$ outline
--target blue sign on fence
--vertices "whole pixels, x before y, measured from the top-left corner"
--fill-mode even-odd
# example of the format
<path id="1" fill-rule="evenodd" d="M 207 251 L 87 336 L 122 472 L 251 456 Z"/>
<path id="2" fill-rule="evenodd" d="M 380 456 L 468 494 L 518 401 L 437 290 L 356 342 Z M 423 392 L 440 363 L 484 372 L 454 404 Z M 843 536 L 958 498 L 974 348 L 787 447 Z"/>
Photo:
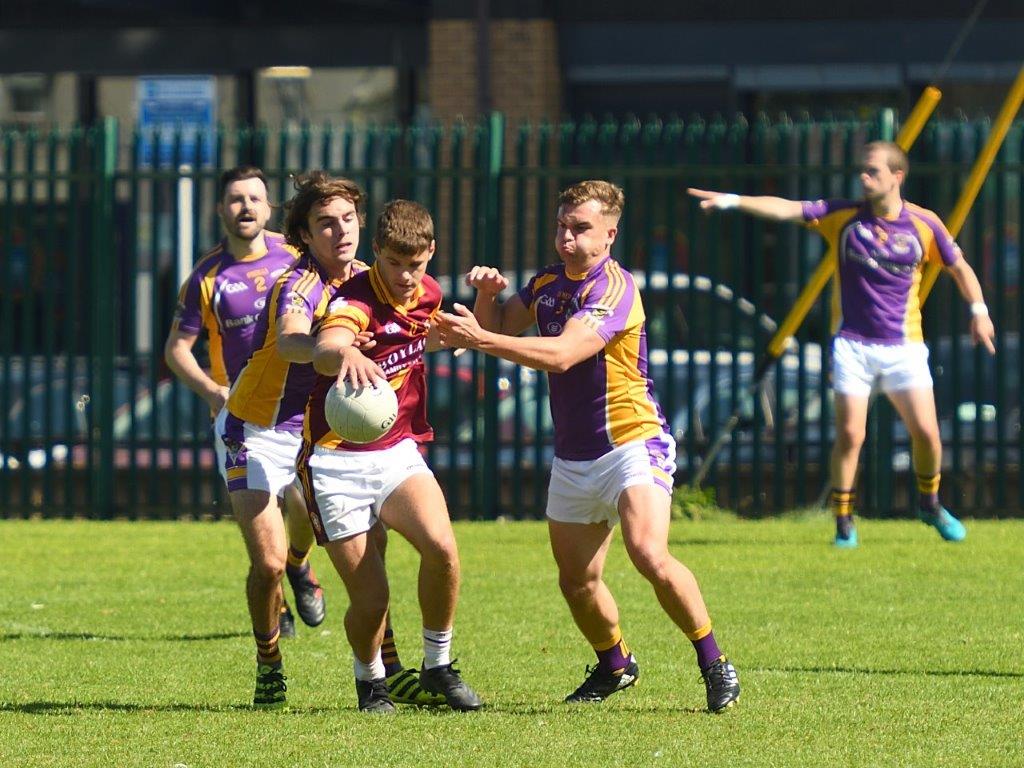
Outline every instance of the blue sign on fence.
<path id="1" fill-rule="evenodd" d="M 201 146 L 199 162 L 204 165 L 213 163 L 213 139 L 216 117 L 216 82 L 213 76 L 155 76 L 137 78 L 138 124 L 141 136 L 141 164 L 147 165 L 171 166 L 174 161 L 175 136 L 180 131 L 181 141 L 180 162 L 192 164 L 195 160 L 198 142 Z"/>

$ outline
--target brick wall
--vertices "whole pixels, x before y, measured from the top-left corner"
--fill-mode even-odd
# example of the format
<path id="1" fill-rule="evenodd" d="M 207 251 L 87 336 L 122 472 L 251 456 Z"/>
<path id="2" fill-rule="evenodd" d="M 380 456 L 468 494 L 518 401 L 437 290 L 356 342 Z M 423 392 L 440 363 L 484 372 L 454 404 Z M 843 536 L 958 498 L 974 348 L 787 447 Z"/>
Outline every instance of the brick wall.
<path id="1" fill-rule="evenodd" d="M 506 116 L 505 162 L 514 158 L 518 125 L 522 122 L 558 121 L 561 110 L 561 77 L 558 65 L 557 39 L 554 21 L 546 19 L 493 19 L 490 23 L 490 92 L 493 108 Z M 445 238 L 439 240 L 438 267 L 450 265 L 453 246 L 460 253 L 459 268 L 474 263 L 486 263 L 508 269 L 515 263 L 517 251 L 530 263 L 549 261 L 546 246 L 541 245 L 542 255 L 538 256 L 536 239 L 537 215 L 553 216 L 553 211 L 537 212 L 536 207 L 540 181 L 525 181 L 524 215 L 521 220 L 526 234 L 518 250 L 513 223 L 516 219 L 515 188 L 511 180 L 505 182 L 502 209 L 502 234 L 498 254 L 475 253 L 472 235 L 475 217 L 474 188 L 471 182 L 451 180 L 441 186 L 435 217 Z M 478 118 L 477 24 L 474 19 L 434 19 L 429 24 L 429 58 L 428 91 L 433 117 L 447 126 L 461 119 L 473 122 Z M 458 184 L 461 215 L 457 233 L 451 232 L 453 187 Z M 464 163 L 472 166 L 472 141 L 466 141 Z M 531 142 L 528 164 L 536 163 L 536 142 Z M 452 161 L 446 150 L 442 163 Z M 459 243 L 447 242 L 454 234 Z"/>
<path id="2" fill-rule="evenodd" d="M 555 22 L 547 19 L 495 19 L 490 22 L 490 89 L 493 109 L 503 112 L 512 124 L 524 119 L 532 121 L 558 119 L 561 109 L 561 77 L 558 64 Z M 428 44 L 428 89 L 430 105 L 434 116 L 445 125 L 460 117 L 472 120 L 477 117 L 477 61 L 476 20 L 441 19 L 429 21 Z"/>

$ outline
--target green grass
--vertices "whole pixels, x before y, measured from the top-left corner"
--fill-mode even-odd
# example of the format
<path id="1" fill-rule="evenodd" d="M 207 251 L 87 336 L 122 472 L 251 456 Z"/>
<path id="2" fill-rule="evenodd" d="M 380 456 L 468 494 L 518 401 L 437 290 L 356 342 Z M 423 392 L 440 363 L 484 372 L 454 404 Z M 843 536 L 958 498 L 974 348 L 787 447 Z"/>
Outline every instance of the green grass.
<path id="1" fill-rule="evenodd" d="M 539 523 L 458 524 L 464 580 L 454 648 L 466 677 L 486 699 L 487 709 L 477 714 L 404 710 L 391 720 L 356 713 L 349 652 L 342 631 L 343 589 L 320 551 L 314 557 L 328 596 L 328 619 L 284 646 L 291 710 L 283 713 L 252 712 L 253 651 L 243 599 L 244 555 L 239 535 L 229 523 L 0 522 L 4 584 L 0 604 L 0 766 L 268 766 L 770 766 L 1020 766 L 1024 760 L 1024 567 L 1024 522 L 972 522 L 967 542 L 949 546 L 919 523 L 863 521 L 860 550 L 839 553 L 829 547 L 830 525 L 824 516 L 751 522 L 720 518 L 673 523 L 672 550 L 698 574 L 721 642 L 738 667 L 744 691 L 738 708 L 720 717 L 702 713 L 703 692 L 689 644 L 670 624 L 615 542 L 606 577 L 619 601 L 624 631 L 642 665 L 640 685 L 597 706 L 568 707 L 560 703 L 592 659 L 558 593 L 544 527 Z M 407 663 L 419 663 L 413 551 L 394 535 L 389 553 L 399 646 Z"/>

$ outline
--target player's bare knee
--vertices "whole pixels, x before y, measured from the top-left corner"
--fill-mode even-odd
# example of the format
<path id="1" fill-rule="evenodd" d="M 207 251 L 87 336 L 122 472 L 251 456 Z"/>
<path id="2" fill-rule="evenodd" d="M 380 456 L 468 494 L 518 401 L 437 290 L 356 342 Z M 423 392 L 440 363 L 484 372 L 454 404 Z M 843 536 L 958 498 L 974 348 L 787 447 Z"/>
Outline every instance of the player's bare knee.
<path id="1" fill-rule="evenodd" d="M 373 587 L 349 591 L 350 606 L 349 610 L 353 615 L 357 615 L 362 621 L 383 621 L 388 609 L 390 598 L 390 592 L 387 583 Z"/>
<path id="2" fill-rule="evenodd" d="M 668 581 L 674 560 L 663 547 L 628 547 L 628 553 L 632 562 L 638 571 L 644 578 L 653 583 Z"/>
<path id="3" fill-rule="evenodd" d="M 843 451 L 859 451 L 863 444 L 866 434 L 864 429 L 854 425 L 849 425 L 837 424 L 835 443 L 837 448 Z"/>
<path id="4" fill-rule="evenodd" d="M 941 450 L 941 438 L 937 424 L 921 425 L 923 424 L 909 424 L 908 429 L 912 443 L 916 445 L 926 446 L 933 451 Z"/>
<path id="5" fill-rule="evenodd" d="M 588 575 L 580 575 L 560 573 L 559 578 L 559 587 L 565 599 L 570 603 L 588 602 L 596 593 L 600 582 L 599 578 Z"/>
<path id="6" fill-rule="evenodd" d="M 433 541 L 421 551 L 421 557 L 424 564 L 434 573 L 443 573 L 454 577 L 460 573 L 460 565 L 458 551 L 453 539 L 449 542 L 442 540 L 440 541 Z"/>
<path id="7" fill-rule="evenodd" d="M 459 560 L 458 547 L 453 533 L 449 527 L 448 530 L 438 530 L 430 531 L 418 540 L 413 542 L 419 552 L 422 559 L 448 568 L 453 564 L 457 569 Z"/>
<path id="8" fill-rule="evenodd" d="M 261 556 L 254 559 L 251 564 L 251 571 L 254 579 L 262 584 L 269 585 L 275 585 L 281 582 L 285 572 L 285 565 L 286 561 L 284 557 L 279 557 L 268 553 L 264 556 Z"/>

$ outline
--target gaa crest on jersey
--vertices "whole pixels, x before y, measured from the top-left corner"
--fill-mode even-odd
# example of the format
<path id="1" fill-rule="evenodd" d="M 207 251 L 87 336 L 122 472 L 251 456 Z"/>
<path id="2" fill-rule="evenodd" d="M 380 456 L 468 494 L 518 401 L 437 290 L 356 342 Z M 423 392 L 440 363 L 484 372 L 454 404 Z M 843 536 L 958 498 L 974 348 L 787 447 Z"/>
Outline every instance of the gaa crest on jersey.
<path id="1" fill-rule="evenodd" d="M 387 322 L 383 327 L 384 334 L 390 334 L 388 335 L 397 334 L 401 331 L 400 327 L 397 323 L 393 322 Z"/>

